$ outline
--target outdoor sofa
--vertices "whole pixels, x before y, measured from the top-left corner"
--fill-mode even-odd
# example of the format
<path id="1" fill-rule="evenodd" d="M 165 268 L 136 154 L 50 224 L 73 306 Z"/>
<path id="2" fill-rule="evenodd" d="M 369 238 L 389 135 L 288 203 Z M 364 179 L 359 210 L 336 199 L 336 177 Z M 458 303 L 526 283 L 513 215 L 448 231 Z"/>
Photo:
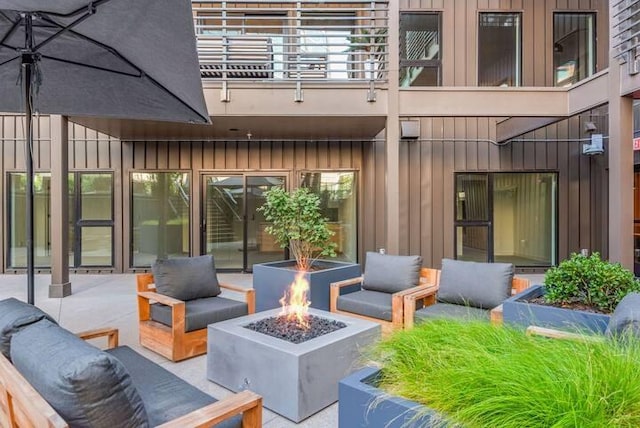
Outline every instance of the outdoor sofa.
<path id="1" fill-rule="evenodd" d="M 64 427 L 121 428 L 156 427 L 195 427 L 215 425 L 219 427 L 261 427 L 262 398 L 249 390 L 218 401 L 126 346 L 117 346 L 118 332 L 114 329 L 101 329 L 76 336 L 58 325 L 49 315 L 32 305 L 11 298 L 0 301 L 0 427 L 41 427 L 60 428 Z M 103 351 L 83 341 L 101 336 L 108 337 L 109 349 Z"/>

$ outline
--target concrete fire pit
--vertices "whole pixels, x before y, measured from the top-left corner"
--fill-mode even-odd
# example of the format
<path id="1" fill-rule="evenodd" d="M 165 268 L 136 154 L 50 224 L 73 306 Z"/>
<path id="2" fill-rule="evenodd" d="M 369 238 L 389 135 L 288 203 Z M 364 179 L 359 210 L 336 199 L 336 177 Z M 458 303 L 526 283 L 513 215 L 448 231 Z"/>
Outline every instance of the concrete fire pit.
<path id="1" fill-rule="evenodd" d="M 377 323 L 314 309 L 308 309 L 311 315 L 345 323 L 346 327 L 302 343 L 296 344 L 245 328 L 247 324 L 278 315 L 282 309 L 275 309 L 208 325 L 207 379 L 235 391 L 249 389 L 263 396 L 263 403 L 265 407 L 295 422 L 302 420 L 338 400 L 338 381 L 358 368 L 362 349 L 380 337 L 380 327 Z"/>

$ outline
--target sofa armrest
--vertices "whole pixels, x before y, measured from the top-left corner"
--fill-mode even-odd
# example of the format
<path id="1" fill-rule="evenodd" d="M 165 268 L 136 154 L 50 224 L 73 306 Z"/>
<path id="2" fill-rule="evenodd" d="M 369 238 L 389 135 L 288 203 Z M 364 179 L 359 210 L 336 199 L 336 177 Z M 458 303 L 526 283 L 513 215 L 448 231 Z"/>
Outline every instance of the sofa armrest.
<path id="1" fill-rule="evenodd" d="M 403 309 L 404 315 L 404 329 L 413 327 L 417 301 L 422 301 L 424 306 L 428 306 L 434 304 L 439 285 L 429 285 L 427 286 L 420 286 L 417 291 L 404 295 L 403 299 L 404 299 Z"/>
<path id="2" fill-rule="evenodd" d="M 226 283 L 218 283 L 221 288 L 241 293 L 245 295 L 245 300 L 248 306 L 248 314 L 252 314 L 255 313 L 255 291 L 252 287 L 248 289 L 240 286 Z"/>
<path id="3" fill-rule="evenodd" d="M 76 334 L 80 339 L 87 340 L 102 337 L 107 337 L 108 343 L 107 348 L 110 349 L 114 348 L 118 346 L 119 337 L 119 333 L 118 329 L 109 327 L 105 328 L 95 329 L 77 333 Z"/>
<path id="4" fill-rule="evenodd" d="M 169 306 L 173 306 L 181 304 L 184 304 L 184 301 L 179 300 L 165 295 L 149 291 L 144 292 L 138 292 L 138 296 L 147 300 L 152 300 L 165 305 Z"/>
<path id="5" fill-rule="evenodd" d="M 262 397 L 250 391 L 245 390 L 209 405 L 196 410 L 159 426 L 156 428 L 166 428 L 207 427 L 217 424 L 235 415 L 242 413 L 242 428 L 260 428 L 262 425 Z"/>
<path id="6" fill-rule="evenodd" d="M 363 279 L 363 275 L 358 277 L 352 278 L 336 282 L 330 284 L 330 312 L 337 312 L 337 300 L 340 295 L 340 290 L 341 288 L 362 283 Z"/>

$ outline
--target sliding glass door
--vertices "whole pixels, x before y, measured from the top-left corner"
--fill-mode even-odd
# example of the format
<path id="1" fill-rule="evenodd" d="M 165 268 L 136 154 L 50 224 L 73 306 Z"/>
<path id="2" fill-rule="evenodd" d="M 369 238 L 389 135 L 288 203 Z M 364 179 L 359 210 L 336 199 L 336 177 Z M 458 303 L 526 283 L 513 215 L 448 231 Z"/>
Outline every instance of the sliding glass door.
<path id="1" fill-rule="evenodd" d="M 284 259 L 284 252 L 264 230 L 268 224 L 258 209 L 264 202 L 264 192 L 275 186 L 286 186 L 285 176 L 238 174 L 236 175 L 207 175 L 203 177 L 203 187 L 204 191 L 202 221 L 202 231 L 203 253 L 214 255 L 217 268 L 250 272 L 254 263 L 280 260 Z"/>

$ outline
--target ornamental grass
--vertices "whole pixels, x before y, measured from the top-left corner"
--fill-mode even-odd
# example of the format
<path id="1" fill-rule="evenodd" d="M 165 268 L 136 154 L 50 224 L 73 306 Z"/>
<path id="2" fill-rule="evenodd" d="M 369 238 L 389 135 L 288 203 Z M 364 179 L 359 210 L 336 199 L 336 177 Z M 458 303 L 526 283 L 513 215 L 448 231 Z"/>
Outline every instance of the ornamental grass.
<path id="1" fill-rule="evenodd" d="M 369 356 L 382 367 L 379 387 L 389 394 L 403 397 L 420 403 L 440 414 L 448 426 L 505 428 L 542 427 L 640 427 L 640 345 L 638 340 L 590 342 L 550 339 L 525 335 L 523 331 L 481 322 L 463 322 L 439 320 L 424 323 L 410 330 L 399 332 L 378 343 Z"/>

